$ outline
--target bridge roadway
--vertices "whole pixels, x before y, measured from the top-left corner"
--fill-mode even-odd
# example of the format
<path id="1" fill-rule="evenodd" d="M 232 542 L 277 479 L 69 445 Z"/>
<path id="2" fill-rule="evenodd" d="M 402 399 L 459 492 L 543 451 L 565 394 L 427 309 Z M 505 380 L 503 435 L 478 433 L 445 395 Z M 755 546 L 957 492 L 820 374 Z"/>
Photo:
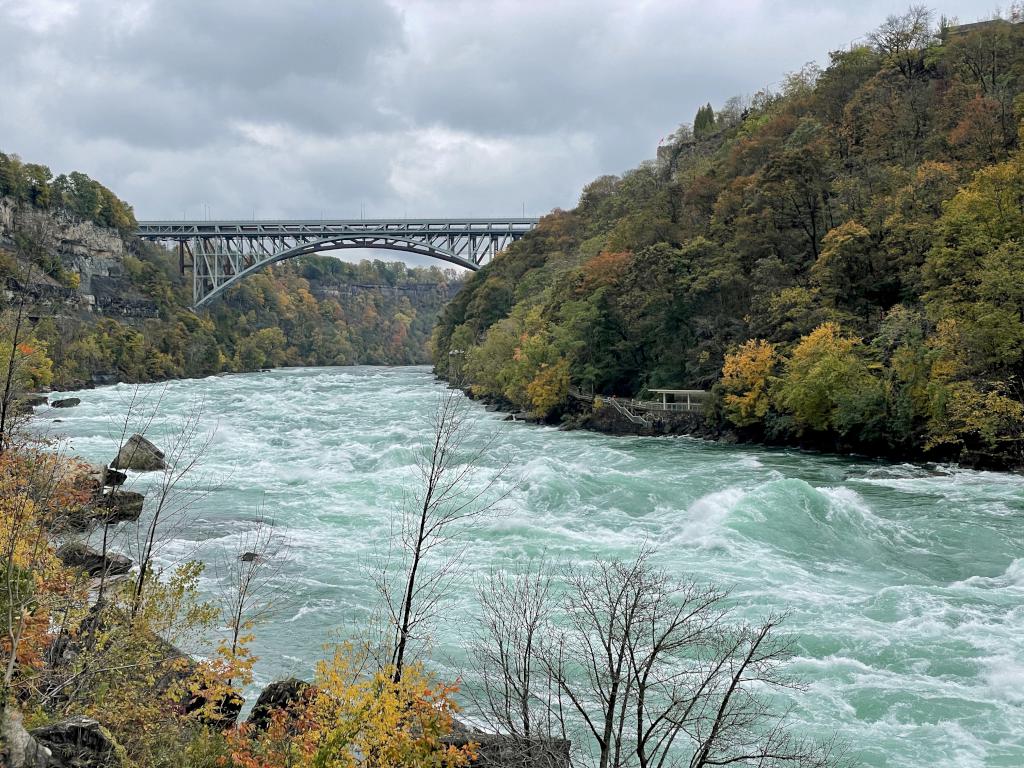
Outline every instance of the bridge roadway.
<path id="1" fill-rule="evenodd" d="M 221 220 L 139 221 L 135 234 L 143 239 L 177 245 L 182 274 L 191 269 L 193 277 L 193 302 L 195 307 L 202 306 L 248 275 L 274 263 L 302 255 L 333 250 L 359 248 L 397 250 L 435 258 L 472 270 L 479 269 L 499 252 L 534 228 L 539 220 L 534 218 L 474 218 L 470 219 L 368 219 L 346 220 Z"/>

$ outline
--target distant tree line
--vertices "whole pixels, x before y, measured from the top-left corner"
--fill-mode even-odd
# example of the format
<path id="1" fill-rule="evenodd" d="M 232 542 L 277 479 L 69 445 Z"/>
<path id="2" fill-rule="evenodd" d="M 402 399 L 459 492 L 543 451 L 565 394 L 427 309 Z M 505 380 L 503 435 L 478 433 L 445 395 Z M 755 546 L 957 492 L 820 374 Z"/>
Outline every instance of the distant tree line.
<path id="1" fill-rule="evenodd" d="M 136 256 L 126 257 L 127 276 L 133 288 L 156 303 L 159 317 L 133 321 L 103 316 L 90 321 L 66 316 L 41 316 L 34 330 L 36 341 L 53 361 L 52 386 L 65 389 L 89 382 L 95 373 L 126 381 L 149 381 L 287 366 L 372 364 L 401 365 L 429 363 L 429 337 L 439 311 L 450 294 L 454 275 L 435 268 L 411 268 L 401 263 L 369 262 L 348 265 L 326 256 L 307 256 L 248 277 L 198 314 L 190 309 L 190 288 L 176 272 L 175 257 L 156 248 L 145 248 Z M 380 286 L 435 285 L 437 290 L 394 293 L 373 289 L 350 293 L 329 290 L 352 283 Z M 319 279 L 308 280 L 303 274 L 318 275 Z"/>

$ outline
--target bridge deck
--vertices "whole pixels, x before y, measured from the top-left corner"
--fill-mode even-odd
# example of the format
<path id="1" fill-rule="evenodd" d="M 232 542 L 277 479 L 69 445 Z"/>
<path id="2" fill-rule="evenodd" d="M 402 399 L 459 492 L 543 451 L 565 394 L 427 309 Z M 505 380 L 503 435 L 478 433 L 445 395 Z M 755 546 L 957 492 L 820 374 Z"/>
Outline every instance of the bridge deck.
<path id="1" fill-rule="evenodd" d="M 209 238 L 229 236 L 259 237 L 302 236 L 328 236 L 347 233 L 392 232 L 425 234 L 480 235 L 530 231 L 540 221 L 535 218 L 424 219 L 349 219 L 327 220 L 151 220 L 138 222 L 135 234 L 146 239 Z"/>

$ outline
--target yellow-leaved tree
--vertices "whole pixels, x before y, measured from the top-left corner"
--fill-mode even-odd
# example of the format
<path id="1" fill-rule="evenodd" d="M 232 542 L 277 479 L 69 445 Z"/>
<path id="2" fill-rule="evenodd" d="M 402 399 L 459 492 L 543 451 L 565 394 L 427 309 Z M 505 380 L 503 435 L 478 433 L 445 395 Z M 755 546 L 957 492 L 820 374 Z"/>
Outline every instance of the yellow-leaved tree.
<path id="1" fill-rule="evenodd" d="M 775 346 L 767 341 L 751 339 L 747 341 L 734 351 L 725 356 L 722 372 L 721 386 L 723 391 L 723 404 L 726 417 L 737 426 L 743 427 L 759 423 L 767 412 L 770 404 L 769 385 L 777 360 Z"/>
<path id="2" fill-rule="evenodd" d="M 466 765 L 476 755 L 472 745 L 457 747 L 446 743 L 444 738 L 451 733 L 456 709 L 453 699 L 457 687 L 438 683 L 418 665 L 406 666 L 399 680 L 395 682 L 392 668 L 383 667 L 364 675 L 364 656 L 347 644 L 337 647 L 331 658 L 318 664 L 316 680 L 290 708 L 275 711 L 266 730 L 256 730 L 247 724 L 227 735 L 232 767 L 247 768 L 390 768 L 394 766 L 418 766 L 437 768 L 458 768 Z"/>
<path id="3" fill-rule="evenodd" d="M 871 432 L 885 417 L 884 393 L 880 381 L 873 373 L 860 338 L 845 335 L 838 323 L 825 322 L 801 339 L 786 362 L 784 374 L 773 389 L 774 400 L 780 411 L 790 414 L 799 433 L 809 430 L 822 432 L 833 431 L 844 436 L 857 431 L 862 439 L 872 437 Z"/>

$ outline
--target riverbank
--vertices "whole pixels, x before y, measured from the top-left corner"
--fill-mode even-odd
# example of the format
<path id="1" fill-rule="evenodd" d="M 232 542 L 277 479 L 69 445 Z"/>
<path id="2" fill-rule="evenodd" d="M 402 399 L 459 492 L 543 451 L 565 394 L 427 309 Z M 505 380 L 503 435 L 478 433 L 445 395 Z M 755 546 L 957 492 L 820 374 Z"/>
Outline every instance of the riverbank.
<path id="1" fill-rule="evenodd" d="M 686 436 L 729 446 L 749 446 L 753 448 L 792 449 L 812 454 L 932 466 L 946 465 L 981 471 L 1005 472 L 1018 475 L 1024 473 L 1024 464 L 1009 462 L 1004 454 L 992 455 L 978 451 L 961 453 L 958 457 L 939 451 L 915 451 L 880 447 L 876 452 L 864 452 L 864 446 L 845 445 L 833 435 L 828 434 L 802 440 L 795 440 L 788 436 L 772 441 L 758 430 L 738 429 L 725 424 L 717 412 L 651 413 L 648 424 L 635 424 L 619 411 L 607 405 L 596 408 L 590 403 L 570 398 L 546 417 L 539 418 L 523 412 L 508 400 L 499 397 L 475 395 L 470 387 L 459 387 L 467 396 L 485 404 L 489 410 L 503 413 L 511 420 L 538 425 L 553 426 L 566 431 L 581 430 L 610 435 L 648 437 Z"/>

